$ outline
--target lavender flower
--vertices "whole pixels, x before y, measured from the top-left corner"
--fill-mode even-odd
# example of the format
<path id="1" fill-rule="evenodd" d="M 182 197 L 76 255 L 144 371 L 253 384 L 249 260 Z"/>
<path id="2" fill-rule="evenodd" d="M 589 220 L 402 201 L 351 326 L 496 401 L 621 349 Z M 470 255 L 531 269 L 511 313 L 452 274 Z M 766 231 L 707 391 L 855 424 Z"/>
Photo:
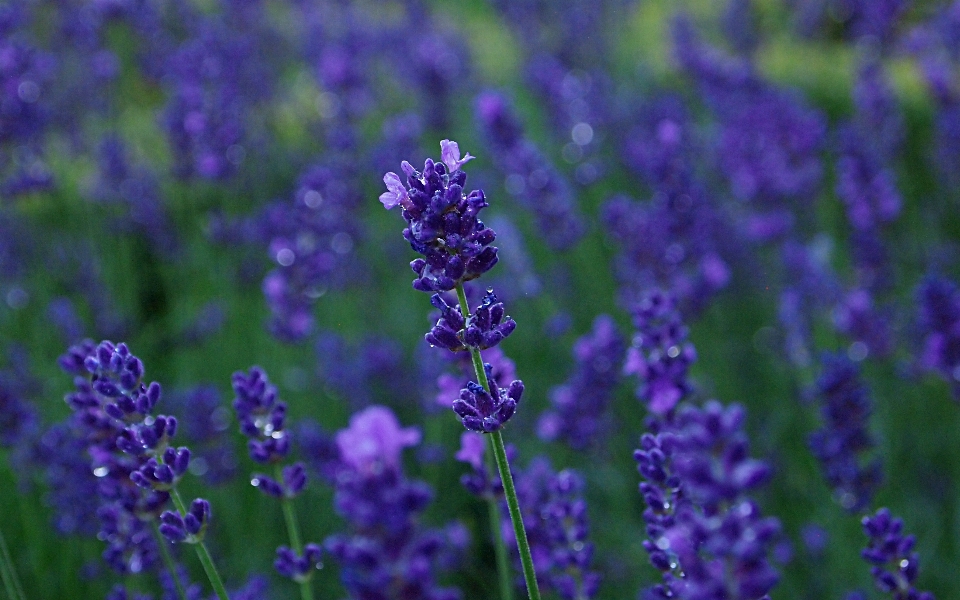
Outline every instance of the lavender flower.
<path id="1" fill-rule="evenodd" d="M 954 282 L 940 277 L 928 276 L 916 291 L 919 327 L 923 346 L 917 360 L 917 366 L 924 371 L 933 371 L 949 382 L 955 399 L 960 399 L 960 290 Z"/>
<path id="2" fill-rule="evenodd" d="M 489 393 L 479 384 L 473 381 L 469 382 L 466 387 L 460 390 L 459 398 L 453 401 L 453 410 L 460 418 L 463 424 L 468 430 L 486 433 L 497 431 L 513 416 L 524 389 L 522 381 L 514 379 L 506 389 L 500 388 L 496 381 L 488 374 Z"/>
<path id="3" fill-rule="evenodd" d="M 919 555 L 912 551 L 916 541 L 913 535 L 902 535 L 903 521 L 899 518 L 894 518 L 888 509 L 882 507 L 874 515 L 862 517 L 863 530 L 869 539 L 868 546 L 862 552 L 863 559 L 872 564 L 871 570 L 877 589 L 888 594 L 895 600 L 935 600 L 931 592 L 920 592 L 913 586 L 919 571 Z"/>
<path id="4" fill-rule="evenodd" d="M 403 234 L 413 249 L 424 256 L 412 262 L 411 267 L 417 276 L 413 283 L 414 288 L 426 292 L 440 292 L 453 289 L 456 285 L 474 279 L 492 268 L 497 262 L 497 249 L 488 245 L 494 241 L 496 234 L 478 219 L 478 213 L 488 205 L 482 191 L 476 190 L 464 195 L 463 187 L 467 175 L 459 168 L 473 157 L 468 154 L 461 159 L 458 144 L 445 139 L 441 143 L 442 164 L 427 158 L 422 173 L 417 172 L 406 160 L 401 164 L 407 177 L 406 187 L 395 173 L 388 173 L 383 177 L 389 191 L 380 196 L 381 202 L 388 210 L 401 205 L 403 216 L 408 225 Z"/>
<path id="5" fill-rule="evenodd" d="M 644 515 L 650 539 L 644 542 L 652 564 L 664 573 L 664 582 L 647 590 L 645 598 L 680 598 L 701 599 L 720 597 L 755 600 L 768 593 L 779 577 L 765 556 L 780 530 L 776 519 L 762 517 L 759 508 L 746 494 L 767 480 L 770 471 L 764 463 L 749 458 L 746 437 L 742 430 L 744 410 L 736 405 L 725 407 L 713 400 L 702 409 L 686 406 L 678 411 L 673 423 L 654 424 L 653 433 L 645 434 L 635 455 L 641 474 L 647 479 L 640 488 L 648 507 Z"/>
<path id="6" fill-rule="evenodd" d="M 124 345 L 104 341 L 97 345 L 88 340 L 72 348 L 58 360 L 64 371 L 75 375 L 75 391 L 66 397 L 67 404 L 74 410 L 70 425 L 85 446 L 91 460 L 90 469 L 98 476 L 97 491 L 99 502 L 100 538 L 109 541 L 103 557 L 111 567 L 122 573 L 150 569 L 155 562 L 157 550 L 153 539 L 147 532 L 147 521 L 158 518 L 172 528 L 183 521 L 183 531 L 198 533 L 209 516 L 209 505 L 199 498 L 194 504 L 198 508 L 186 524 L 187 515 L 164 510 L 172 490 L 189 465 L 190 453 L 186 447 L 175 448 L 169 444 L 177 429 L 177 420 L 172 417 L 151 414 L 161 395 L 160 385 L 154 381 L 148 385 L 142 382 L 144 364 Z M 168 527 L 164 534 L 172 541 L 198 542 L 200 538 L 183 535 Z"/>
<path id="7" fill-rule="evenodd" d="M 553 590 L 564 600 L 576 600 L 594 598 L 598 592 L 601 578 L 599 573 L 592 570 L 593 545 L 589 540 L 589 522 L 586 502 L 583 496 L 584 481 L 580 474 L 570 469 L 555 472 L 547 458 L 537 457 L 526 468 L 516 473 L 518 499 L 524 512 L 524 523 L 534 559 L 538 581 L 545 589 Z M 502 532 L 511 547 L 516 547 L 512 540 L 513 532 L 508 522 L 503 522 Z"/>
<path id="8" fill-rule="evenodd" d="M 350 182 L 348 169 L 335 163 L 320 163 L 308 167 L 299 178 L 293 204 L 275 204 L 265 212 L 264 236 L 268 241 L 270 257 L 278 266 L 264 278 L 262 288 L 272 315 L 270 326 L 271 332 L 282 340 L 292 342 L 303 340 L 313 331 L 314 319 L 311 311 L 314 303 L 330 289 L 341 288 L 362 271 L 353 254 L 354 240 L 360 236 L 360 226 L 355 217 L 353 208 L 357 205 L 358 191 Z"/>
<path id="9" fill-rule="evenodd" d="M 350 532 L 327 537 L 323 545 L 341 567 L 341 581 L 353 597 L 375 597 L 388 599 L 419 598 L 430 600 L 450 600 L 461 598 L 458 589 L 440 587 L 435 580 L 435 569 L 449 539 L 440 531 L 421 527 L 417 521 L 431 499 L 431 491 L 426 484 L 409 480 L 404 476 L 400 461 L 402 449 L 419 443 L 420 433 L 415 428 L 401 428 L 393 413 L 384 407 L 373 406 L 352 417 L 350 427 L 337 433 L 341 464 L 336 480 L 335 508 L 348 523 Z"/>
<path id="10" fill-rule="evenodd" d="M 585 231 L 582 217 L 578 212 L 570 185 L 549 163 L 539 150 L 525 135 L 522 127 L 506 99 L 497 93 L 489 92 L 479 96 L 476 101 L 476 111 L 479 124 L 502 170 L 506 172 L 506 190 L 533 213 L 544 236 L 551 247 L 558 250 L 570 248 L 579 241 Z"/>
<path id="11" fill-rule="evenodd" d="M 251 458 L 260 463 L 274 463 L 283 459 L 289 453 L 290 441 L 285 430 L 286 404 L 277 400 L 277 390 L 268 380 L 266 373 L 259 367 L 252 367 L 248 375 L 238 371 L 232 376 L 233 386 L 236 397 L 233 402 L 239 423 L 241 432 L 249 438 L 248 447 Z"/>
<path id="12" fill-rule="evenodd" d="M 482 350 L 494 347 L 513 332 L 516 326 L 515 321 L 505 314 L 504 306 L 490 288 L 479 305 L 465 320 L 460 311 L 460 306 L 449 306 L 440 294 L 434 294 L 431 298 L 431 303 L 442 313 L 437 323 L 425 336 L 425 340 L 432 346 L 438 346 L 454 352 L 463 351 L 470 347 Z"/>
<path id="13" fill-rule="evenodd" d="M 827 355 L 822 359 L 823 371 L 817 382 L 817 391 L 823 402 L 821 409 L 823 425 L 808 438 L 811 449 L 820 462 L 828 483 L 833 489 L 838 502 L 848 512 L 856 512 L 869 505 L 882 480 L 882 466 L 878 456 L 865 463 L 863 457 L 874 445 L 868 430 L 868 421 L 872 408 L 868 390 L 861 381 L 858 367 L 849 359 L 841 355 Z"/>
<path id="14" fill-rule="evenodd" d="M 562 439 L 576 449 L 583 449 L 597 442 L 599 436 L 608 426 L 607 406 L 619 382 L 621 367 L 626 346 L 612 318 L 604 314 L 596 318 L 591 332 L 578 339 L 573 348 L 575 368 L 567 383 L 552 389 L 549 394 L 551 408 L 541 414 L 538 423 L 538 434 L 541 438 L 551 440 Z"/>
<path id="15" fill-rule="evenodd" d="M 655 289 L 634 307 L 634 323 L 637 331 L 632 344 L 628 349 L 623 370 L 626 375 L 636 375 L 641 382 L 636 394 L 640 400 L 647 403 L 649 410 L 660 415 L 670 412 L 683 397 L 692 390 L 686 373 L 696 358 L 694 346 L 686 341 L 688 333 L 676 308 L 676 301 L 671 295 Z"/>

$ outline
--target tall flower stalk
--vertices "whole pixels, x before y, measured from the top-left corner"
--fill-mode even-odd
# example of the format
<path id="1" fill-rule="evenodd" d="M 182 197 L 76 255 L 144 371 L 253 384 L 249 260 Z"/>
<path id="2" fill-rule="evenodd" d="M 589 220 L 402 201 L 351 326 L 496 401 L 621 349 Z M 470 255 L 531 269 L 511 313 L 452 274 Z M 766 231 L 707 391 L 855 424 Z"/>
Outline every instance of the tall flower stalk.
<path id="1" fill-rule="evenodd" d="M 421 173 L 405 160 L 401 165 L 406 177 L 405 183 L 392 171 L 383 177 L 388 190 L 379 197 L 386 209 L 400 206 L 408 227 L 404 229 L 403 236 L 422 257 L 411 262 L 410 267 L 418 277 L 412 282 L 415 289 L 432 294 L 430 303 L 440 311 L 440 318 L 425 337 L 429 344 L 456 352 L 469 351 L 476 376 L 452 403 L 452 408 L 467 429 L 489 435 L 490 444 L 504 488 L 504 492 L 516 538 L 529 598 L 535 600 L 540 598 L 533 563 L 501 432 L 503 425 L 513 416 L 523 391 L 523 382 L 515 379 L 505 390 L 487 376 L 488 365 L 483 364 L 481 351 L 495 346 L 514 331 L 516 324 L 506 313 L 503 305 L 490 289 L 475 310 L 470 311 L 464 284 L 490 270 L 498 261 L 497 248 L 490 246 L 497 234 L 478 219 L 479 211 L 488 206 L 482 189 L 464 193 L 466 173 L 461 170 L 462 165 L 474 158 L 469 153 L 462 157 L 457 143 L 445 139 L 441 143 L 441 163 L 428 158 Z M 441 294 L 455 290 L 457 303 L 451 306 Z M 500 536 L 495 534 L 496 542 L 502 543 Z"/>

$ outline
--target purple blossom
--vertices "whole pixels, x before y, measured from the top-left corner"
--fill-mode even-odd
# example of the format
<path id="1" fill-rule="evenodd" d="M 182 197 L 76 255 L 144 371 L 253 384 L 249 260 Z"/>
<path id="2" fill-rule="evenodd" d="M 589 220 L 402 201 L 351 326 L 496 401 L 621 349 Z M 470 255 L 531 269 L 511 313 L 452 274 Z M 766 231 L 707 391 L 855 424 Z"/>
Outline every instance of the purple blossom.
<path id="1" fill-rule="evenodd" d="M 341 462 L 335 481 L 335 509 L 348 523 L 348 531 L 330 536 L 324 541 L 324 548 L 340 567 L 342 582 L 351 596 L 392 599 L 421 598 L 428 600 L 454 600 L 461 597 L 458 590 L 438 586 L 435 580 L 436 572 L 444 564 L 443 555 L 450 550 L 451 538 L 441 531 L 420 526 L 419 518 L 431 500 L 431 491 L 426 484 L 409 480 L 404 476 L 400 462 L 401 449 L 419 443 L 420 433 L 414 428 L 401 428 L 392 412 L 383 407 L 372 407 L 352 417 L 350 428 L 337 432 L 337 443 L 341 452 Z"/>
<path id="2" fill-rule="evenodd" d="M 744 410 L 736 405 L 725 407 L 713 400 L 702 409 L 684 405 L 672 422 L 653 422 L 652 432 L 643 436 L 640 449 L 635 452 L 639 470 L 646 480 L 639 486 L 648 508 L 644 513 L 649 538 L 644 544 L 653 565 L 664 573 L 664 582 L 649 589 L 644 597 L 662 599 L 674 597 L 696 599 L 723 597 L 747 600 L 762 597 L 777 583 L 778 575 L 766 558 L 780 529 L 777 519 L 762 517 L 759 508 L 746 494 L 769 478 L 769 468 L 762 462 L 749 458 L 746 436 L 742 430 Z"/>
<path id="3" fill-rule="evenodd" d="M 922 346 L 917 359 L 917 366 L 920 370 L 936 372 L 950 384 L 955 399 L 960 399 L 960 290 L 955 283 L 942 277 L 928 276 L 916 291 L 918 310 L 918 327 L 922 340 Z"/>
<path id="4" fill-rule="evenodd" d="M 319 545 L 311 543 L 305 546 L 303 552 L 299 555 L 287 546 L 280 546 L 277 550 L 277 557 L 274 564 L 277 571 L 283 576 L 298 582 L 307 581 L 315 570 L 321 567 L 322 550 Z"/>
<path id="5" fill-rule="evenodd" d="M 512 381 L 507 388 L 501 388 L 488 372 L 489 393 L 479 384 L 473 381 L 468 382 L 466 387 L 460 390 L 460 396 L 452 402 L 452 407 L 454 411 L 468 430 L 484 433 L 489 433 L 500 430 L 514 414 L 523 392 L 524 388 L 522 381 L 518 380 Z"/>
<path id="6" fill-rule="evenodd" d="M 507 100 L 497 92 L 487 92 L 477 97 L 476 112 L 479 125 L 501 170 L 506 173 L 506 190 L 535 216 L 540 230 L 552 248 L 558 250 L 570 248 L 578 242 L 585 232 L 583 217 L 579 214 L 570 185 L 553 167 L 525 134 L 522 127 Z"/>
<path id="7" fill-rule="evenodd" d="M 686 341 L 688 332 L 681 319 L 676 307 L 676 301 L 672 296 L 659 290 L 651 292 L 634 307 L 634 324 L 637 330 L 631 346 L 627 350 L 623 372 L 627 375 L 634 375 L 641 381 L 637 391 L 638 398 L 647 404 L 649 410 L 660 415 L 669 413 L 683 397 L 693 390 L 687 376 L 688 367 L 697 359 L 694 347 Z"/>
<path id="8" fill-rule="evenodd" d="M 254 366 L 248 374 L 237 372 L 232 377 L 233 388 L 236 395 L 233 404 L 242 433 L 249 438 L 248 447 L 251 458 L 260 463 L 275 463 L 284 459 L 289 452 L 290 440 L 285 428 L 286 404 L 277 400 L 277 388 L 269 383 L 266 373 L 259 367 Z"/>
<path id="9" fill-rule="evenodd" d="M 354 255 L 354 243 L 360 236 L 361 227 L 354 214 L 359 198 L 357 187 L 352 184 L 349 168 L 332 163 L 317 163 L 308 168 L 300 175 L 292 204 L 275 203 L 264 214 L 263 234 L 268 243 L 268 254 L 277 266 L 263 279 L 262 290 L 271 312 L 270 331 L 281 340 L 291 342 L 301 341 L 314 331 L 312 307 L 328 290 L 343 287 L 363 272 Z"/>
<path id="10" fill-rule="evenodd" d="M 415 428 L 402 428 L 391 410 L 382 406 L 373 406 L 351 416 L 349 428 L 339 431 L 336 436 L 336 442 L 340 452 L 340 457 L 344 464 L 360 473 L 385 469 L 399 470 L 400 466 L 400 455 L 404 448 L 417 445 L 421 439 L 421 432 Z"/>
<path id="11" fill-rule="evenodd" d="M 463 187 L 466 181 L 466 174 L 461 170 L 449 171 L 446 164 L 427 159 L 421 174 L 404 160 L 402 167 L 407 177 L 407 197 L 385 202 L 387 208 L 398 205 L 403 206 L 402 214 L 408 225 L 403 234 L 414 250 L 424 256 L 413 261 L 410 266 L 417 276 L 413 283 L 415 289 L 426 292 L 440 292 L 449 290 L 490 270 L 497 262 L 497 248 L 488 245 L 494 241 L 496 234 L 478 219 L 479 212 L 488 205 L 482 191 L 476 190 L 464 195 Z M 459 149 L 453 154 L 454 143 L 444 139 L 446 159 L 457 165 L 464 163 L 459 158 Z M 384 180 L 392 183 L 397 176 L 388 173 Z"/>
<path id="12" fill-rule="evenodd" d="M 862 552 L 863 559 L 872 564 L 871 570 L 877 589 L 896 600 L 935 600 L 931 592 L 920 592 L 913 586 L 919 571 L 919 555 L 913 551 L 916 539 L 911 535 L 903 536 L 903 521 L 899 518 L 894 518 L 888 509 L 882 507 L 873 515 L 864 516 L 862 522 L 864 531 L 868 538 L 868 545 Z"/>
<path id="13" fill-rule="evenodd" d="M 577 340 L 573 348 L 575 364 L 574 370 L 567 382 L 550 390 L 549 395 L 551 407 L 540 416 L 537 428 L 539 437 L 550 440 L 562 439 L 576 449 L 582 449 L 597 443 L 599 437 L 609 426 L 608 405 L 619 382 L 621 367 L 625 350 L 625 343 L 612 318 L 602 314 L 595 319 L 592 331 Z"/>
<path id="14" fill-rule="evenodd" d="M 849 512 L 854 513 L 869 505 L 882 479 L 882 467 L 879 457 L 865 458 L 875 445 L 868 429 L 872 405 L 867 388 L 861 381 L 859 369 L 855 363 L 841 355 L 827 355 L 822 358 L 823 371 L 817 381 L 817 392 L 822 402 L 821 407 L 822 426 L 809 437 L 809 443 L 812 453 L 819 459 L 826 480 L 833 490 L 838 503 Z"/>
<path id="15" fill-rule="evenodd" d="M 592 570 L 593 546 L 589 539 L 589 520 L 586 501 L 583 496 L 584 482 L 580 474 L 570 469 L 555 472 L 546 457 L 537 457 L 524 469 L 516 469 L 517 493 L 536 571 L 538 583 L 545 590 L 552 590 L 565 600 L 587 599 L 595 597 L 599 589 L 601 577 L 599 573 Z M 505 510 L 501 510 L 502 518 L 501 532 L 509 548 L 516 548 L 513 530 L 509 523 Z"/>
<path id="16" fill-rule="evenodd" d="M 459 305 L 449 306 L 440 294 L 434 294 L 431 298 L 431 304 L 439 310 L 441 315 L 437 323 L 425 336 L 425 340 L 432 346 L 438 346 L 454 352 L 463 351 L 469 347 L 479 350 L 485 350 L 496 346 L 513 332 L 516 326 L 516 322 L 505 313 L 504 306 L 490 288 L 477 307 L 465 320 L 461 314 Z"/>

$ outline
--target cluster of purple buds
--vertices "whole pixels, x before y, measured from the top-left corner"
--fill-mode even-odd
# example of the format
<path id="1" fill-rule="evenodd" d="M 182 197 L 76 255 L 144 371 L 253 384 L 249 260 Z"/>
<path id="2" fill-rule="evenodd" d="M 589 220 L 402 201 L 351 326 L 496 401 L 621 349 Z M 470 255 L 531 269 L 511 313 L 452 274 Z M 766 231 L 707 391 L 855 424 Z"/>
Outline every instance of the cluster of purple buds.
<path id="1" fill-rule="evenodd" d="M 257 473 L 252 476 L 251 483 L 266 495 L 278 498 L 294 498 L 302 492 L 306 485 L 306 471 L 303 463 L 298 462 L 284 467 L 281 472 L 281 482 L 263 474 Z"/>
<path id="2" fill-rule="evenodd" d="M 468 430 L 484 433 L 491 433 L 500 429 L 514 414 L 524 389 L 523 381 L 517 380 L 512 381 L 506 389 L 501 388 L 488 371 L 487 376 L 490 391 L 485 390 L 481 385 L 473 381 L 468 382 L 466 387 L 460 390 L 460 396 L 453 403 L 453 410 L 460 417 L 463 424 Z M 485 370 L 489 370 L 485 364 Z"/>
<path id="3" fill-rule="evenodd" d="M 504 306 L 490 288 L 479 305 L 470 316 L 464 319 L 458 306 L 449 306 L 440 294 L 434 294 L 431 298 L 431 304 L 440 310 L 441 315 L 435 326 L 425 335 L 426 341 L 433 346 L 438 346 L 454 352 L 463 351 L 470 347 L 482 350 L 491 348 L 510 335 L 516 329 L 516 322 L 505 314 Z"/>
<path id="4" fill-rule="evenodd" d="M 348 524 L 349 532 L 329 536 L 324 543 L 324 548 L 340 566 L 342 582 L 353 598 L 423 598 L 427 600 L 454 600 L 461 597 L 459 590 L 438 587 L 433 574 L 448 543 L 439 531 L 420 527 L 418 520 L 432 498 L 432 491 L 426 484 L 406 479 L 400 462 L 403 449 L 420 443 L 421 434 L 416 428 L 403 428 L 390 410 L 381 406 L 372 406 L 351 417 L 349 427 L 338 432 L 336 438 L 340 461 L 335 483 L 335 508 Z"/>
<path id="5" fill-rule="evenodd" d="M 233 402 L 239 423 L 241 432 L 249 438 L 248 449 L 252 459 L 262 464 L 277 463 L 287 456 L 290 448 L 290 441 L 285 430 L 286 404 L 277 400 L 277 390 L 268 380 L 266 373 L 259 367 L 254 366 L 247 375 L 240 371 L 233 374 L 232 382 L 236 397 Z"/>
<path id="6" fill-rule="evenodd" d="M 167 539 L 173 543 L 184 543 L 193 544 L 201 542 L 210 519 L 211 508 L 209 502 L 203 499 L 195 499 L 192 503 L 186 514 L 182 515 L 172 511 L 166 511 L 161 517 L 160 532 Z"/>
<path id="7" fill-rule="evenodd" d="M 894 518 L 888 509 L 882 507 L 872 516 L 865 516 L 862 520 L 864 531 L 869 539 L 868 546 L 862 552 L 863 558 L 874 566 L 871 570 L 877 588 L 895 600 L 935 600 L 931 592 L 920 592 L 913 586 L 919 570 L 919 557 L 913 550 L 916 541 L 914 535 L 903 536 L 903 521 L 899 518 Z"/>
<path id="8" fill-rule="evenodd" d="M 289 578 L 298 583 L 309 581 L 313 573 L 321 563 L 322 549 L 318 544 L 310 543 L 304 547 L 303 553 L 299 555 L 291 548 L 282 546 L 277 549 L 277 557 L 274 563 L 276 570 L 283 576 Z"/>
<path id="9" fill-rule="evenodd" d="M 77 374 L 78 378 L 75 382 L 77 390 L 65 399 L 74 410 L 97 407 L 102 407 L 105 413 L 111 417 L 127 423 L 142 421 L 153 409 L 161 395 L 160 385 L 154 381 L 145 387 L 141 381 L 144 371 L 142 362 L 132 354 L 124 343 L 116 345 L 106 340 L 94 347 L 92 342 L 87 341 L 78 346 L 71 347 L 59 362 L 64 369 Z M 81 381 L 80 363 L 89 375 L 89 385 Z"/>
<path id="10" fill-rule="evenodd" d="M 634 322 L 637 332 L 627 354 L 623 370 L 626 375 L 636 375 L 641 383 L 637 391 L 638 398 L 645 402 L 653 413 L 662 415 L 671 411 L 682 398 L 693 389 L 686 375 L 689 368 L 697 358 L 694 346 L 686 341 L 688 332 L 680 317 L 675 300 L 671 295 L 659 290 L 654 290 L 646 295 L 634 308 Z"/>
<path id="11" fill-rule="evenodd" d="M 417 276 L 413 283 L 415 289 L 426 292 L 438 292 L 447 291 L 490 270 L 498 260 L 496 248 L 488 245 L 496 238 L 495 232 L 478 219 L 479 212 L 488 205 L 481 189 L 464 194 L 466 175 L 461 169 L 462 165 L 473 158 L 469 153 L 462 159 L 457 142 L 442 140 L 441 145 L 442 164 L 427 158 L 422 174 L 405 160 L 401 165 L 407 179 L 405 186 L 399 176 L 392 172 L 386 174 L 383 180 L 389 190 L 380 196 L 381 202 L 387 210 L 401 205 L 403 217 L 409 225 L 402 233 L 414 250 L 423 255 L 410 264 Z"/>

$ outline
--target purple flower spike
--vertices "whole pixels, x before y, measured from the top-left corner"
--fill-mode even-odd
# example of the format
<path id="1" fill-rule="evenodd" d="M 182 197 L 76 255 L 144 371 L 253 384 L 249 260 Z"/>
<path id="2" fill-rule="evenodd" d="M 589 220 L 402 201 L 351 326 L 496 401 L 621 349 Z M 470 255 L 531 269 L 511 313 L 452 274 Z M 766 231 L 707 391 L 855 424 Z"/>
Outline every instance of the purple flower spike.
<path id="1" fill-rule="evenodd" d="M 251 484 L 265 494 L 277 498 L 282 498 L 284 495 L 284 491 L 283 486 L 274 479 L 266 475 L 259 473 L 254 473 L 251 479 Z"/>
<path id="2" fill-rule="evenodd" d="M 407 162 L 402 163 L 402 169 L 407 176 L 406 189 L 399 183 L 399 176 L 390 172 L 383 178 L 389 190 L 379 198 L 387 209 L 401 204 L 408 226 L 402 234 L 414 250 L 424 256 L 411 262 L 411 269 L 418 275 L 412 284 L 415 289 L 426 292 L 440 292 L 453 289 L 459 284 L 474 279 L 492 268 L 497 262 L 497 248 L 489 246 L 496 237 L 495 232 L 478 219 L 479 212 L 488 205 L 482 191 L 463 192 L 467 176 L 459 167 L 473 157 L 461 158 L 456 143 L 445 140 L 442 164 L 427 158 L 422 173 L 418 172 Z"/>
<path id="3" fill-rule="evenodd" d="M 461 419 L 463 424 L 468 430 L 484 433 L 489 433 L 499 430 L 513 416 L 524 389 L 522 381 L 516 379 L 510 384 L 508 389 L 501 389 L 493 378 L 488 378 L 490 389 L 489 393 L 477 383 L 472 381 L 468 383 L 466 388 L 461 389 L 459 398 L 453 402 L 453 410 Z"/>
<path id="4" fill-rule="evenodd" d="M 260 463 L 280 462 L 289 453 L 290 441 L 285 428 L 286 404 L 276 400 L 277 393 L 276 388 L 269 383 L 266 373 L 260 367 L 253 367 L 248 375 L 241 372 L 233 373 L 233 386 L 236 396 L 233 404 L 239 421 L 241 432 L 249 438 L 248 447 L 251 458 Z"/>
<path id="5" fill-rule="evenodd" d="M 277 547 L 277 557 L 274 563 L 275 567 L 280 574 L 299 583 L 308 581 L 312 575 L 313 571 L 321 567 L 322 549 L 318 544 L 310 543 L 305 546 L 303 553 L 300 557 L 290 548 L 286 546 Z"/>
<path id="6" fill-rule="evenodd" d="M 915 544 L 915 536 L 902 534 L 903 522 L 900 518 L 893 518 L 888 508 L 881 508 L 872 516 L 865 516 L 862 520 L 864 531 L 869 539 L 868 546 L 862 552 L 863 559 L 874 565 L 871 570 L 877 589 L 890 595 L 895 600 L 935 600 L 931 592 L 919 592 L 913 585 L 919 571 L 919 558 L 917 553 L 912 551 Z"/>

